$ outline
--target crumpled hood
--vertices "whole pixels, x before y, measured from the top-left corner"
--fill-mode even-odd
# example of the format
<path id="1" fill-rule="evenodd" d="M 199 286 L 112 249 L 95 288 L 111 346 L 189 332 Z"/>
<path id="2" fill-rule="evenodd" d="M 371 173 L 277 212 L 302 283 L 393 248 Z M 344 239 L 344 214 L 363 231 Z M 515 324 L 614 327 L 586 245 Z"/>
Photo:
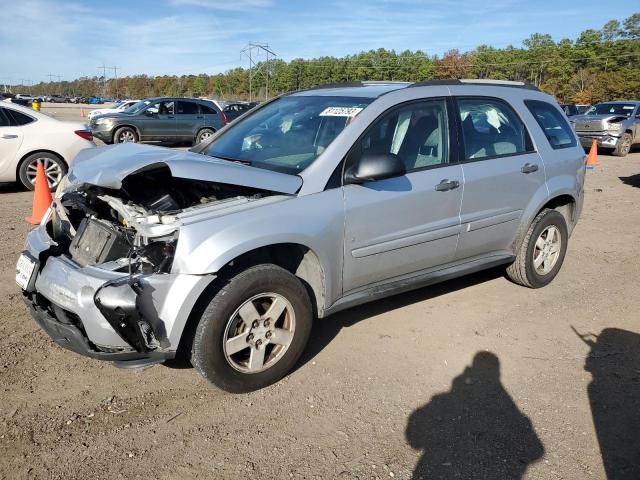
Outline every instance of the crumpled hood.
<path id="1" fill-rule="evenodd" d="M 68 174 L 68 180 L 72 185 L 89 184 L 114 189 L 121 188 L 123 178 L 139 171 L 162 166 L 168 167 L 174 177 L 236 185 L 294 195 L 302 185 L 302 178 L 296 175 L 290 175 L 252 167 L 186 151 L 173 150 L 168 148 L 130 143 L 82 150 L 74 160 Z"/>

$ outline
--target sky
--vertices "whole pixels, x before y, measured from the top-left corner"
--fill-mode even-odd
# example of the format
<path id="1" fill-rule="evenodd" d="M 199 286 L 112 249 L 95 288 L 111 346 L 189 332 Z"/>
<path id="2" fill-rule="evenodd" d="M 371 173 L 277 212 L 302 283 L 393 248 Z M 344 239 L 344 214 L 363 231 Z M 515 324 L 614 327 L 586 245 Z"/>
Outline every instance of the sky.
<path id="1" fill-rule="evenodd" d="M 102 65 L 118 67 L 117 76 L 145 73 L 149 75 L 216 73 L 240 66 L 247 67 L 249 61 L 241 56 L 240 50 L 250 42 L 266 43 L 282 59 L 341 56 L 371 49 L 421 50 L 429 54 L 441 54 L 449 49 L 470 50 L 481 44 L 504 47 L 510 44 L 518 46 L 532 33 L 549 33 L 556 40 L 575 37 L 588 28 L 600 28 L 611 18 L 622 20 L 640 9 L 640 4 L 634 0 L 607 0 L 604 10 L 600 0 L 313 0 L 90 0 L 0 0 L 0 83 L 16 84 L 27 78 L 32 83 L 49 80 L 49 74 L 69 80 L 82 76 L 98 75 Z M 112 77 L 115 71 L 108 69 L 107 76 Z"/>

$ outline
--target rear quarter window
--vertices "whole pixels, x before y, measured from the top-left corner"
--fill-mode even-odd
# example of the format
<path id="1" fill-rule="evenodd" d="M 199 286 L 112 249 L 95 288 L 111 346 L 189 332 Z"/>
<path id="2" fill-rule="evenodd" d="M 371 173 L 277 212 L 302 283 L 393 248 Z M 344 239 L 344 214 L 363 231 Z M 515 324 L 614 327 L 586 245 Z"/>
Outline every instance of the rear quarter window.
<path id="1" fill-rule="evenodd" d="M 572 130 L 562 114 L 551 104 L 543 101 L 533 100 L 525 100 L 525 104 L 543 131 L 550 145 L 553 149 L 557 149 L 575 147 L 577 143 Z"/>

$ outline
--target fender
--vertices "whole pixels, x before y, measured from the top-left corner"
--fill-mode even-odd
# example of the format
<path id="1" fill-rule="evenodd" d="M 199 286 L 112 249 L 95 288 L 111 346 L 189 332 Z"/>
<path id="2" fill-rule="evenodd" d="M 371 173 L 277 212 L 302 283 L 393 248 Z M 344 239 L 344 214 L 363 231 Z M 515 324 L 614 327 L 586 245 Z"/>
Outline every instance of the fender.
<path id="1" fill-rule="evenodd" d="M 291 243 L 302 245 L 312 251 L 317 257 L 324 275 L 325 302 L 328 306 L 341 295 L 342 283 L 343 244 L 344 218 L 342 192 L 340 187 L 315 194 L 295 197 L 287 200 L 268 204 L 182 226 L 180 231 L 172 272 L 194 275 L 215 274 L 233 260 L 246 253 L 259 248 L 278 244 Z"/>

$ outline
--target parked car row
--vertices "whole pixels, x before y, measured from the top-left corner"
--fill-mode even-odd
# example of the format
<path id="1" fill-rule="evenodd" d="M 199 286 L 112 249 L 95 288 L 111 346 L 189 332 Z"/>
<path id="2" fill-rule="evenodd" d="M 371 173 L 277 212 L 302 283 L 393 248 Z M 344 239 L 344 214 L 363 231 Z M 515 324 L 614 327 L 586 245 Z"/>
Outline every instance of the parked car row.
<path id="1" fill-rule="evenodd" d="M 196 144 L 207 140 L 228 122 L 226 115 L 211 101 L 207 100 L 188 98 L 160 97 L 140 101 L 122 110 L 91 116 L 90 127 L 95 137 L 108 144 L 119 143 L 133 143 L 149 141 L 176 142 L 190 142 Z"/>
<path id="2" fill-rule="evenodd" d="M 88 112 L 87 117 L 90 121 L 95 115 L 101 115 L 121 112 L 125 110 L 136 103 L 137 103 L 141 100 L 126 100 L 117 102 L 107 108 L 96 109 Z"/>

